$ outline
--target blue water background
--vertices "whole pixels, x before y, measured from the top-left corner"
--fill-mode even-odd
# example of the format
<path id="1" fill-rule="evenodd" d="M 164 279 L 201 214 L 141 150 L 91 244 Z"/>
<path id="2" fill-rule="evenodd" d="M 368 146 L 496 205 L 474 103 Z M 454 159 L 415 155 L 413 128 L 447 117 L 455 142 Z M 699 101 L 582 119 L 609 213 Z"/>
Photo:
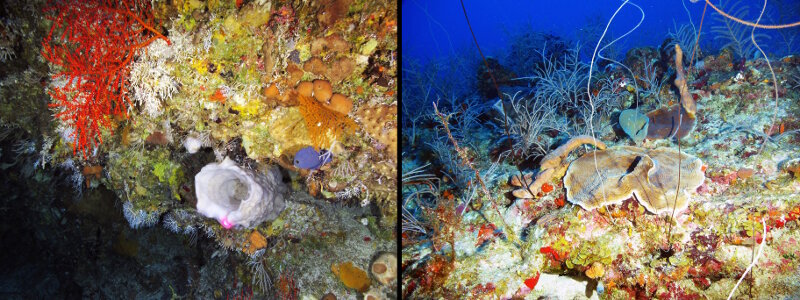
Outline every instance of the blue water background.
<path id="1" fill-rule="evenodd" d="M 548 1 L 486 1 L 464 0 L 465 5 L 476 36 L 486 56 L 498 57 L 502 61 L 515 34 L 533 30 L 555 35 L 590 48 L 590 54 L 597 42 L 596 37 L 589 37 L 583 33 L 591 27 L 604 26 L 623 1 L 588 1 L 570 0 Z M 422 62 L 442 59 L 448 56 L 463 55 L 466 48 L 474 46 L 460 3 L 454 0 L 442 1 L 402 0 L 402 57 Z M 655 1 L 631 1 L 645 12 L 645 18 L 641 26 L 628 37 L 620 41 L 619 49 L 622 54 L 632 47 L 652 46 L 657 48 L 665 38 L 670 30 L 675 31 L 675 27 L 693 22 L 695 27 L 699 27 L 704 5 L 702 0 L 695 3 L 685 0 Z M 800 21 L 800 1 L 794 0 L 768 1 L 766 11 L 761 24 L 787 23 Z M 606 39 L 617 37 L 639 23 L 641 13 L 631 5 L 626 5 L 619 13 L 610 27 Z M 756 33 L 764 33 L 772 36 L 761 46 L 770 55 L 784 56 L 800 48 L 800 36 L 793 43 L 791 51 L 787 50 L 786 43 L 776 30 L 756 29 Z M 719 15 L 709 7 L 706 12 L 700 46 L 711 49 L 725 43 L 720 39 L 715 39 L 711 27 L 720 24 Z M 763 5 L 764 1 L 713 1 L 715 5 L 733 10 L 747 6 L 746 20 L 756 21 Z M 781 29 L 787 33 L 797 33 L 797 28 Z"/>

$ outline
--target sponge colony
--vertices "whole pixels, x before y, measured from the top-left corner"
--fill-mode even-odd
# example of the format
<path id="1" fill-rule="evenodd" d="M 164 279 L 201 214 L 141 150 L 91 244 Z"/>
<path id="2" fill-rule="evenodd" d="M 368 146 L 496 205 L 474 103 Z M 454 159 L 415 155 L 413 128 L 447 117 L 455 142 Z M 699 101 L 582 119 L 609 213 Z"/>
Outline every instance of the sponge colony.
<path id="1" fill-rule="evenodd" d="M 312 82 L 313 88 L 313 94 L 315 99 L 320 102 L 327 102 L 331 98 L 332 94 L 332 89 L 331 85 L 328 81 L 324 80 L 317 79 Z"/>
<path id="2" fill-rule="evenodd" d="M 329 109 L 345 115 L 349 114 L 353 107 L 353 100 L 346 96 L 338 93 L 333 93 L 331 84 L 326 80 L 317 79 L 312 82 L 305 81 L 301 82 L 297 85 L 296 90 L 301 96 L 312 97 L 322 104 L 325 107 Z"/>

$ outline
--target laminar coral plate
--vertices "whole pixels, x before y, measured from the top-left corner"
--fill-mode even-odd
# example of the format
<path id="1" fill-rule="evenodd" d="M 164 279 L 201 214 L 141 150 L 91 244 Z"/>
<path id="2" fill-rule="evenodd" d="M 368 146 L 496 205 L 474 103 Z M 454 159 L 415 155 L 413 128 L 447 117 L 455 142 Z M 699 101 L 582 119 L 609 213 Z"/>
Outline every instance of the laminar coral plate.
<path id="1" fill-rule="evenodd" d="M 678 211 L 687 208 L 689 197 L 688 191 L 693 191 L 703 183 L 705 177 L 701 169 L 702 161 L 695 157 L 669 148 L 647 149 L 637 147 L 621 146 L 586 154 L 571 163 L 564 178 L 564 183 L 567 193 L 567 200 L 589 210 L 610 204 L 618 203 L 634 195 L 639 202 L 649 211 L 657 214 L 672 211 L 673 207 Z M 677 166 L 680 158 L 680 168 Z M 678 177 L 680 171 L 680 181 Z"/>

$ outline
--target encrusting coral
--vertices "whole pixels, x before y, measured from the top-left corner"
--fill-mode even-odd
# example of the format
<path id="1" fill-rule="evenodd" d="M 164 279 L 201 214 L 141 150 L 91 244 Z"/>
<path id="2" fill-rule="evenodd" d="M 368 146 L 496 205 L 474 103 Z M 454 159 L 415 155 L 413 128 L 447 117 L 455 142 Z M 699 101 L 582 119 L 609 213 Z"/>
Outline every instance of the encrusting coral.
<path id="1" fill-rule="evenodd" d="M 702 184 L 705 178 L 700 159 L 670 148 L 647 149 L 629 146 L 622 146 L 588 153 L 571 163 L 564 178 L 567 200 L 589 210 L 624 201 L 633 195 L 647 210 L 657 214 L 686 208 L 689 199 L 687 191 L 693 191 Z M 681 161 L 681 170 L 677 167 L 679 156 Z"/>
<path id="2" fill-rule="evenodd" d="M 382 146 L 390 153 L 391 157 L 396 157 L 397 141 L 397 121 L 397 105 L 379 105 L 377 106 L 366 106 L 359 109 L 356 114 L 363 125 L 364 130 L 372 137 L 382 144 Z"/>

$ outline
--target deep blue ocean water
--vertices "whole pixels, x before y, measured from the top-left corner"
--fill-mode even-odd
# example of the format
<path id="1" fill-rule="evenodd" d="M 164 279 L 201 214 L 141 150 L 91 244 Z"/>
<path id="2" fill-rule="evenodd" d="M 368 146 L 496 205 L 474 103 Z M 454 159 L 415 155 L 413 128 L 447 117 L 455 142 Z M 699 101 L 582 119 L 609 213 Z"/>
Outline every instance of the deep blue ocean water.
<path id="1" fill-rule="evenodd" d="M 584 1 L 576 0 L 554 1 L 474 1 L 466 0 L 464 4 L 477 39 L 485 55 L 502 58 L 516 34 L 528 31 L 538 31 L 558 36 L 592 49 L 597 44 L 597 37 L 585 33 L 599 26 L 605 27 L 609 19 L 624 1 Z M 475 47 L 459 1 L 437 1 L 403 0 L 402 5 L 402 55 L 405 60 L 440 60 L 452 55 L 462 55 L 466 48 Z M 604 40 L 615 39 L 635 26 L 644 14 L 644 19 L 639 27 L 627 37 L 619 42 L 624 54 L 627 49 L 646 46 L 658 47 L 670 32 L 683 25 L 699 27 L 705 4 L 702 0 L 694 3 L 688 0 L 654 1 L 628 1 L 609 27 L 609 33 Z M 793 0 L 771 1 L 724 1 L 714 0 L 713 4 L 729 13 L 734 12 L 742 19 L 754 22 L 766 2 L 766 8 L 761 24 L 782 24 L 800 21 L 800 1 Z M 784 55 L 800 49 L 800 36 L 789 44 L 781 37 L 781 32 L 787 35 L 797 35 L 799 30 L 795 28 L 776 30 L 757 29 L 756 34 L 767 34 L 771 38 L 763 40 L 767 54 Z M 723 24 L 720 15 L 709 6 L 706 11 L 699 45 L 714 48 L 726 43 L 723 38 L 712 32 L 712 28 Z M 641 13 L 635 6 L 641 7 Z"/>

